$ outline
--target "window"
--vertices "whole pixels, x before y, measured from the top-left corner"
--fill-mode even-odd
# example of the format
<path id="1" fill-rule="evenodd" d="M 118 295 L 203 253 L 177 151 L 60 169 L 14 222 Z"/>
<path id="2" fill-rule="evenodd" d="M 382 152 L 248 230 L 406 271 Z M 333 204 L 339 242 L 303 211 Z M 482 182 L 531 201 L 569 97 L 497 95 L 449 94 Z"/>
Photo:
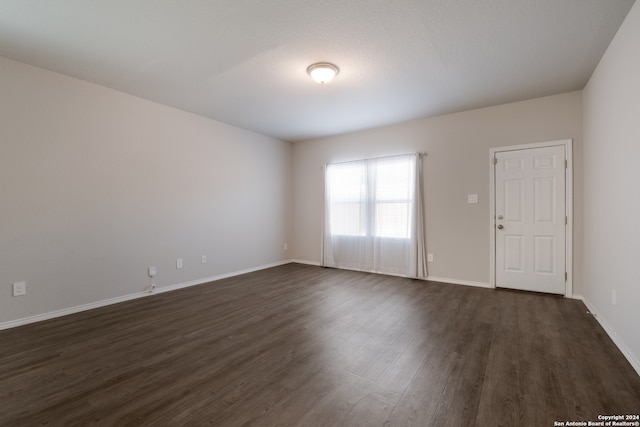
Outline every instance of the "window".
<path id="1" fill-rule="evenodd" d="M 327 195 L 329 203 L 329 218 L 331 234 L 347 236 L 363 236 L 367 234 L 365 213 L 366 209 L 362 202 L 366 194 L 366 175 L 365 162 L 351 162 L 347 163 L 328 165 L 327 170 Z"/>
<path id="2" fill-rule="evenodd" d="M 373 219 L 375 224 L 374 235 L 380 237 L 409 239 L 411 232 L 411 212 L 413 203 L 414 169 L 414 158 L 405 159 L 404 157 L 385 161 L 379 161 L 376 169 L 375 186 L 375 214 Z"/>
<path id="3" fill-rule="evenodd" d="M 330 234 L 338 236 L 370 236 L 382 238 L 394 238 L 407 239 L 411 237 L 413 196 L 414 190 L 415 156 L 400 156 L 388 158 L 327 165 L 327 196 Z"/>
<path id="4" fill-rule="evenodd" d="M 414 277 L 426 277 L 426 264 L 424 260 L 424 241 L 421 190 L 421 155 L 405 155 L 385 158 L 364 160 L 327 165 L 325 172 L 325 216 L 322 261 L 324 266 L 379 272 Z"/>

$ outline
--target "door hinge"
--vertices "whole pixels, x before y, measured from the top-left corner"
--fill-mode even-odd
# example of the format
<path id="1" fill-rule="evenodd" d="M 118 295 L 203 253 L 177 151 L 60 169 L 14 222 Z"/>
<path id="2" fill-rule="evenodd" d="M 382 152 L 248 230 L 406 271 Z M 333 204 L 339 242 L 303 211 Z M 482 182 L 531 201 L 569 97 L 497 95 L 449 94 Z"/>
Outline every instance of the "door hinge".
<path id="1" fill-rule="evenodd" d="M 568 167 L 568 160 L 565 159 L 564 163 L 565 165 L 565 169 L 569 168 Z"/>
<path id="2" fill-rule="evenodd" d="M 495 166 L 497 163 L 497 159 L 495 156 L 492 160 L 492 162 Z"/>
<path id="3" fill-rule="evenodd" d="M 568 218 L 569 217 L 565 216 L 565 225 L 568 225 Z"/>
<path id="4" fill-rule="evenodd" d="M 569 280 L 568 279 L 568 274 L 569 273 L 565 272 L 565 281 Z"/>

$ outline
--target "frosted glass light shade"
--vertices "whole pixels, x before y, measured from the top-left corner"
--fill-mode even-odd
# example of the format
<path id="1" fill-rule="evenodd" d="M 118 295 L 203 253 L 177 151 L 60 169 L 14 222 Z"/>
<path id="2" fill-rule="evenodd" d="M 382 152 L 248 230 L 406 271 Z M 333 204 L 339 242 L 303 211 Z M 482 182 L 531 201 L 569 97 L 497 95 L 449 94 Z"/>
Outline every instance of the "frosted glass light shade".
<path id="1" fill-rule="evenodd" d="M 335 65 L 328 63 L 315 63 L 308 67 L 307 71 L 309 74 L 317 83 L 324 84 L 328 83 L 338 74 L 339 70 Z"/>

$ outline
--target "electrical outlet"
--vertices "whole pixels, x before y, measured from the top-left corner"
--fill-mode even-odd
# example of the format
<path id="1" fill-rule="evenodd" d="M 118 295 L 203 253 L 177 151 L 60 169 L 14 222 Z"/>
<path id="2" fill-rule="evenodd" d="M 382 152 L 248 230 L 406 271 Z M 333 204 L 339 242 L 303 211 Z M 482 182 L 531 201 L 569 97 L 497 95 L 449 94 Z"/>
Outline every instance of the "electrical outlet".
<path id="1" fill-rule="evenodd" d="M 179 269 L 183 268 L 183 259 L 179 258 L 176 261 L 176 268 Z"/>
<path id="2" fill-rule="evenodd" d="M 26 295 L 26 282 L 14 282 L 13 285 L 13 295 L 14 297 L 19 296 Z"/>
<path id="3" fill-rule="evenodd" d="M 434 262 L 434 255 L 432 253 L 428 253 L 427 256 L 427 262 L 431 262 L 430 263 Z"/>
<path id="4" fill-rule="evenodd" d="M 206 264 L 207 262 L 207 257 L 206 255 L 202 255 L 201 258 L 201 262 L 202 264 Z"/>
<path id="5" fill-rule="evenodd" d="M 611 298 L 612 300 L 612 305 L 616 306 L 617 304 L 617 294 L 616 290 L 612 290 Z"/>
<path id="6" fill-rule="evenodd" d="M 154 277 L 157 275 L 157 271 L 156 266 L 150 266 L 148 269 L 148 276 L 153 278 Z"/>
<path id="7" fill-rule="evenodd" d="M 286 243 L 284 243 L 283 247 L 284 251 L 287 251 L 288 249 L 288 244 Z"/>

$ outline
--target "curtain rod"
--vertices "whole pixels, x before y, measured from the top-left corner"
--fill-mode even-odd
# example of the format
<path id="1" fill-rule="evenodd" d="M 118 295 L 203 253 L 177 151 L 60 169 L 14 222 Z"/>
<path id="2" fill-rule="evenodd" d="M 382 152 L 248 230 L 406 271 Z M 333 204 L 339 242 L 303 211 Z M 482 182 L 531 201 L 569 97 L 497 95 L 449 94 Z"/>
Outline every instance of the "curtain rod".
<path id="1" fill-rule="evenodd" d="M 335 162 L 326 163 L 326 165 L 330 165 L 347 163 L 361 161 L 384 159 L 389 158 L 406 156 L 418 154 L 422 156 L 427 156 L 427 152 L 415 152 L 411 153 L 408 153 L 392 155 L 375 157 L 360 159 L 349 160 L 345 161 Z"/>

